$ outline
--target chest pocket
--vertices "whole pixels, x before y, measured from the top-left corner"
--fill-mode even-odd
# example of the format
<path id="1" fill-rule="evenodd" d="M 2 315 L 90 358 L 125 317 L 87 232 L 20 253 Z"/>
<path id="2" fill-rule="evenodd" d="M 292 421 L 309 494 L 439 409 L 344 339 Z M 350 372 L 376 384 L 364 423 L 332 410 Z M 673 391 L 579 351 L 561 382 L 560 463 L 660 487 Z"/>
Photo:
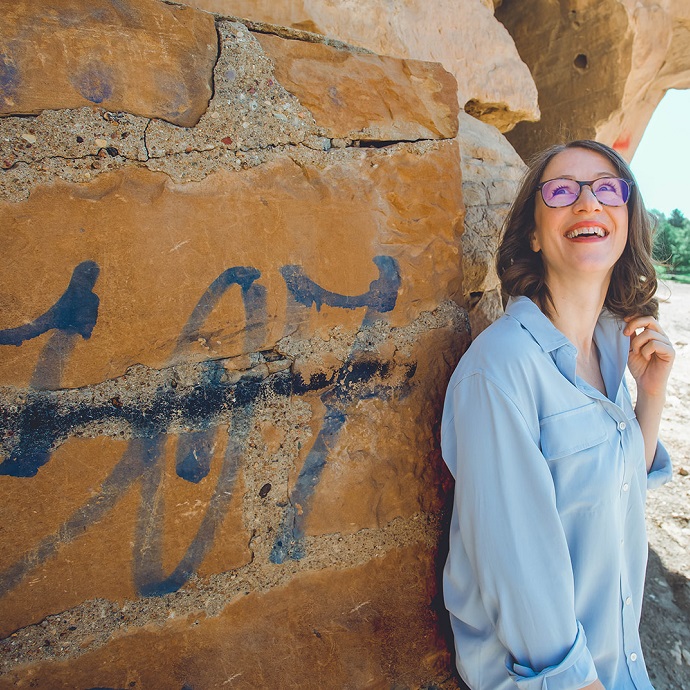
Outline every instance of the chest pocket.
<path id="1" fill-rule="evenodd" d="M 553 479 L 558 509 L 563 517 L 570 513 L 594 512 L 604 509 L 614 498 L 618 489 L 620 471 L 617 466 L 615 450 L 609 437 L 606 421 L 608 416 L 595 401 L 578 408 L 544 418 L 541 422 L 541 447 Z"/>
<path id="2" fill-rule="evenodd" d="M 578 408 L 544 418 L 540 423 L 541 445 L 542 452 L 547 460 L 555 460 L 593 448 L 607 440 L 608 436 L 604 415 L 596 402 L 592 402 Z"/>

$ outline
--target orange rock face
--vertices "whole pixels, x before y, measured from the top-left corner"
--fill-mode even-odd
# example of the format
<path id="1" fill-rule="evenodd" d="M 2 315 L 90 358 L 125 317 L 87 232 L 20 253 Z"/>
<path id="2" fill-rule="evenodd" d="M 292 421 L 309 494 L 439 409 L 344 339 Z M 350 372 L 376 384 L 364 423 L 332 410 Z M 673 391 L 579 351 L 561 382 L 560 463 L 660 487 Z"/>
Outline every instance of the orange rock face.
<path id="1" fill-rule="evenodd" d="M 146 627 L 131 625 L 129 632 L 101 649 L 87 652 L 71 663 L 45 664 L 9 673 L 0 687 L 33 687 L 54 690 L 78 687 L 219 688 L 225 684 L 244 689 L 288 687 L 292 684 L 312 688 L 423 687 L 442 677 L 450 661 L 443 639 L 436 636 L 438 622 L 430 607 L 436 592 L 427 586 L 434 577 L 434 563 L 426 554 L 408 546 L 349 570 L 326 569 L 297 577 L 286 585 L 268 591 L 240 592 L 216 618 L 199 610 Z M 43 639 L 50 642 L 59 634 L 59 630 L 44 629 Z"/>
<path id="2" fill-rule="evenodd" d="M 257 38 L 268 55 L 275 60 L 277 80 L 307 107 L 330 138 L 346 138 L 360 140 L 413 140 L 432 138 L 452 138 L 457 132 L 458 103 L 455 96 L 456 84 L 452 76 L 437 63 L 395 59 L 360 53 L 348 53 L 323 44 L 283 40 L 275 36 L 258 34 Z"/>
<path id="3" fill-rule="evenodd" d="M 459 289 L 459 234 L 462 215 L 456 146 L 447 142 L 422 155 L 412 150 L 384 156 L 366 149 L 334 151 L 317 165 L 298 164 L 287 156 L 242 172 L 219 171 L 196 184 L 174 185 L 165 175 L 132 168 L 102 176 L 90 186 L 59 184 L 37 190 L 26 203 L 0 203 L 0 222 L 8 231 L 4 285 L 5 304 L 0 325 L 15 346 L 4 348 L 0 374 L 5 385 L 32 385 L 79 387 L 119 376 L 135 363 L 158 369 L 173 364 L 231 357 L 274 348 L 282 336 L 305 337 L 314 331 L 325 337 L 333 327 L 355 332 L 367 310 L 367 293 L 390 311 L 392 324 L 406 323 Z M 50 310 L 63 297 L 83 301 L 58 373 L 48 377 L 36 368 L 51 350 L 55 328 L 65 317 Z M 328 292 L 344 295 L 341 306 L 320 302 L 318 289 L 309 298 L 307 279 Z M 370 293 L 370 284 L 378 279 L 387 293 Z M 301 309 L 293 307 L 294 300 L 312 301 Z M 428 187 L 439 184 L 439 191 L 429 196 Z M 210 302 L 208 311 L 198 303 L 206 298 Z M 378 267 L 376 256 L 388 257 Z M 26 275 L 27 283 L 12 278 Z M 433 244 L 427 232 L 434 227 Z"/>
<path id="4" fill-rule="evenodd" d="M 628 160 L 632 158 L 652 114 L 667 90 L 690 88 L 690 59 L 688 27 L 690 20 L 690 4 L 685 0 L 673 0 L 663 3 L 646 0 L 590 0 L 559 5 L 530 0 L 526 3 L 504 3 L 497 10 L 497 16 L 509 30 L 521 55 L 530 68 L 538 88 L 542 117 L 539 123 L 520 123 L 508 137 L 520 154 L 525 158 L 553 143 L 566 139 L 592 138 L 612 146 Z"/>
<path id="5" fill-rule="evenodd" d="M 195 127 L 184 128 L 134 112 L 56 108 L 32 118 L 1 118 L 0 224 L 4 240 L 0 279 L 0 548 L 0 683 L 43 687 L 286 687 L 415 687 L 446 682 L 451 663 L 438 594 L 439 543 L 449 486 L 438 449 L 438 427 L 446 380 L 469 339 L 462 270 L 463 198 L 453 78 L 434 64 L 385 58 L 337 46 L 252 34 L 241 24 L 217 19 L 221 52 L 215 67 L 214 96 Z M 99 36 L 98 21 L 75 50 L 79 55 Z M 143 24 L 159 28 L 148 4 Z M 160 4 L 161 13 L 195 11 Z M 113 28 L 106 22 L 101 43 L 106 46 Z M 64 67 L 55 62 L 56 84 Z M 164 97 L 146 92 L 160 106 Z"/>
<path id="6" fill-rule="evenodd" d="M 329 0 L 186 0 L 185 4 L 212 12 L 324 35 L 330 40 L 338 39 L 380 54 L 406 59 L 428 60 L 442 64 L 457 80 L 459 105 L 473 115 L 503 131 L 509 131 L 518 121 L 539 119 L 537 91 L 530 73 L 517 51 L 514 42 L 504 27 L 494 16 L 494 3 L 490 0 L 436 0 L 432 3 L 422 0 L 349 0 L 347 5 Z"/>
<path id="7" fill-rule="evenodd" d="M 0 94 L 0 115 L 37 113 L 47 109 L 73 108 L 96 104 L 113 111 L 122 110 L 144 116 L 161 118 L 181 126 L 194 126 L 206 109 L 212 92 L 212 71 L 219 49 L 213 18 L 203 12 L 150 0 L 138 2 L 112 3 L 105 0 L 95 0 L 85 3 L 78 0 L 50 0 L 42 3 L 38 13 L 34 3 L 29 0 L 9 3 L 2 8 L 3 19 L 0 32 L 0 72 L 3 76 Z"/>

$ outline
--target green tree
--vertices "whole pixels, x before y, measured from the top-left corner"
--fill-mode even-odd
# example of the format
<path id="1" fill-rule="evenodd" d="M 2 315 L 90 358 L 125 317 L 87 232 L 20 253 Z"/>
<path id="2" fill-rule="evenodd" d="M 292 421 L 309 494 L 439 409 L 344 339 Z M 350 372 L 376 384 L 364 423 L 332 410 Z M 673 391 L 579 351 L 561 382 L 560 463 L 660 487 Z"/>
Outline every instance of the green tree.
<path id="1" fill-rule="evenodd" d="M 653 251 L 653 259 L 661 264 L 670 266 L 672 257 L 671 230 L 668 221 L 663 213 L 652 209 L 652 214 L 656 219 L 656 224 L 654 236 Z"/>
<path id="2" fill-rule="evenodd" d="M 683 213 L 677 208 L 672 211 L 668 221 L 672 226 L 678 228 L 682 228 L 686 225 L 687 221 Z"/>
<path id="3" fill-rule="evenodd" d="M 687 219 L 679 209 L 674 209 L 669 218 L 657 211 L 652 212 L 658 221 L 654 238 L 653 255 L 654 259 L 669 269 L 672 274 L 690 275 L 690 219 Z"/>

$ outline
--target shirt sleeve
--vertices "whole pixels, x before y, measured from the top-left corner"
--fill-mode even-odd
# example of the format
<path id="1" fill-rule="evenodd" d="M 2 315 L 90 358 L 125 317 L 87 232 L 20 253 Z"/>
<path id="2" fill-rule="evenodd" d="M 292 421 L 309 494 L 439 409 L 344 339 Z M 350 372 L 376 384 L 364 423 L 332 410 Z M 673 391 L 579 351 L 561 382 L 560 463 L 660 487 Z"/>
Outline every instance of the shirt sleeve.
<path id="1" fill-rule="evenodd" d="M 449 418 L 442 435 L 444 457 L 456 479 L 455 492 L 456 509 L 450 536 L 450 566 L 445 584 L 446 602 L 452 612 L 454 598 L 462 599 L 466 586 L 452 566 L 453 553 L 465 553 L 477 582 L 482 605 L 507 653 L 506 665 L 517 686 L 525 690 L 577 690 L 596 680 L 597 675 L 581 624 L 576 619 L 574 611 L 574 586 L 571 561 L 565 536 L 557 510 L 554 486 L 547 463 L 539 448 L 538 431 L 532 431 L 517 406 L 497 385 L 482 374 L 473 374 L 461 380 L 450 392 Z"/>
<path id="2" fill-rule="evenodd" d="M 647 476 L 647 485 L 648 489 L 658 488 L 672 479 L 672 464 L 669 454 L 661 442 L 658 442 L 653 462 Z"/>

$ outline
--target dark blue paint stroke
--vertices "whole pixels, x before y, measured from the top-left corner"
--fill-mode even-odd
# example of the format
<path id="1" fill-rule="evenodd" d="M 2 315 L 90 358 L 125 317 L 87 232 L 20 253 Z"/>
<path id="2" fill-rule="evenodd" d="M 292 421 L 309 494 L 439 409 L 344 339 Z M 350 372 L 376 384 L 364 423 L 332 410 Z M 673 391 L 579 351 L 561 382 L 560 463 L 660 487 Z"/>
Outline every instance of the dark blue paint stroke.
<path id="1" fill-rule="evenodd" d="M 15 422 L 13 431 L 19 435 L 20 443 L 0 465 L 0 475 L 18 477 L 34 477 L 40 468 L 50 460 L 54 436 L 51 422 L 57 418 L 57 405 L 55 401 L 29 393 L 26 403 Z"/>
<path id="2" fill-rule="evenodd" d="M 206 477 L 210 470 L 213 453 L 215 435 L 215 429 L 204 429 L 204 430 L 185 433 L 179 436 L 176 457 L 176 472 L 178 476 L 192 483 L 198 483 Z"/>
<path id="3" fill-rule="evenodd" d="M 142 476 L 153 457 L 158 457 L 157 439 L 142 438 L 132 440 L 122 457 L 111 473 L 104 481 L 98 494 L 74 512 L 60 527 L 56 532 L 42 539 L 39 544 L 28 552 L 19 560 L 0 574 L 0 595 L 3 595 L 19 584 L 26 574 L 50 558 L 55 556 L 59 547 L 82 535 L 90 526 L 104 518 L 114 507 L 136 480 Z"/>
<path id="4" fill-rule="evenodd" d="M 142 497 L 134 543 L 133 578 L 138 592 L 144 596 L 161 596 L 176 591 L 187 582 L 199 566 L 214 542 L 215 532 L 224 519 L 230 501 L 241 458 L 244 454 L 246 438 L 250 429 L 254 406 L 250 403 L 233 409 L 228 445 L 216 486 L 201 524 L 182 559 L 170 574 L 165 576 L 162 569 L 163 557 L 164 504 L 157 499 L 164 472 L 163 463 L 158 463 L 142 479 Z M 204 324 L 227 290 L 234 285 L 240 285 L 247 326 L 245 330 L 245 348 L 249 341 L 262 343 L 265 333 L 266 311 L 265 287 L 255 284 L 262 274 L 256 268 L 239 266 L 225 270 L 210 285 L 195 306 L 178 339 L 172 359 L 174 360 L 187 343 L 196 341 Z M 176 457 L 176 471 L 181 478 L 198 484 L 210 471 L 213 448 L 218 429 L 204 429 L 197 432 L 179 435 Z M 221 363 L 212 361 L 207 363 L 202 382 L 203 390 L 217 390 L 223 388 L 225 370 Z M 254 328 L 249 326 L 252 318 Z"/>
<path id="5" fill-rule="evenodd" d="M 260 395 L 288 396 L 292 388 L 291 375 L 287 373 L 271 377 L 265 381 L 250 374 L 231 384 L 222 377 L 223 367 L 221 362 L 211 361 L 204 364 L 208 371 L 198 385 L 181 393 L 166 385 L 157 390 L 145 410 L 135 403 L 115 405 L 110 400 L 61 406 L 59 396 L 49 391 L 30 390 L 20 410 L 14 411 L 0 405 L 0 435 L 11 431 L 19 439 L 0 467 L 0 474 L 15 476 L 34 476 L 37 470 L 31 459 L 36 451 L 50 452 L 50 448 L 55 446 L 89 424 L 114 422 L 129 425 L 134 436 L 151 438 L 169 432 L 170 427 L 181 422 L 190 427 L 205 429 L 220 416 L 235 408 L 248 406 Z M 21 471 L 22 467 L 32 467 L 30 472 Z"/>
<path id="6" fill-rule="evenodd" d="M 75 267 L 67 289 L 54 305 L 44 314 L 25 326 L 0 331 L 0 344 L 19 345 L 48 331 L 56 330 L 42 350 L 32 376 L 30 387 L 36 389 L 57 389 L 60 385 L 60 379 L 64 364 L 75 344 L 75 338 L 79 335 L 86 339 L 90 337 L 98 316 L 99 298 L 93 291 L 100 270 L 94 261 L 85 261 Z M 20 444 L 19 453 L 12 454 L 0 464 L 0 475 L 23 477 L 35 476 L 39 468 L 50 460 L 54 438 L 50 433 L 50 424 L 47 419 L 54 419 L 54 411 L 45 409 L 44 404 L 36 399 L 37 404 L 26 405 L 17 422 L 17 430 L 33 441 L 29 444 Z"/>
<path id="7" fill-rule="evenodd" d="M 329 409 L 326 414 L 323 425 L 307 457 L 290 496 L 290 504 L 284 514 L 282 524 L 269 557 L 270 561 L 277 564 L 283 563 L 287 557 L 297 560 L 304 556 L 303 539 L 303 521 L 298 519 L 303 514 L 326 465 L 328 455 L 337 442 L 338 435 L 346 419 L 345 414 L 338 410 Z"/>
<path id="8" fill-rule="evenodd" d="M 12 57 L 4 53 L 0 53 L 0 99 L 3 108 L 11 108 L 13 97 L 16 93 L 19 87 L 19 72 Z"/>
<path id="9" fill-rule="evenodd" d="M 99 298 L 93 291 L 99 272 L 99 266 L 94 261 L 85 261 L 75 267 L 69 285 L 63 294 L 51 308 L 29 324 L 0 331 L 0 345 L 11 345 L 20 346 L 23 342 L 37 337 L 50 330 L 55 329 L 68 333 L 78 334 L 85 339 L 89 339 L 98 317 Z"/>
<path id="10" fill-rule="evenodd" d="M 356 339 L 348 357 L 338 372 L 334 386 L 322 394 L 321 399 L 326 407 L 324 423 L 306 458 L 293 490 L 269 558 L 272 563 L 281 564 L 288 558 L 299 561 L 304 555 L 304 524 L 311 508 L 313 494 L 327 461 L 330 450 L 336 445 L 340 431 L 346 420 L 346 406 L 355 396 L 357 400 L 363 399 L 366 395 L 359 384 L 370 379 L 377 373 L 388 374 L 389 365 L 382 367 L 363 351 L 362 345 Z M 370 325 L 394 308 L 400 283 L 400 275 L 397 262 L 393 257 L 378 256 L 373 259 L 380 271 L 380 277 L 371 283 L 369 292 L 358 297 L 346 297 L 325 291 L 301 273 L 300 267 L 285 267 L 283 274 L 289 289 L 296 301 L 308 308 L 315 303 L 318 310 L 322 303 L 345 308 L 367 307 L 362 323 L 362 327 Z M 377 388 L 369 396 L 380 395 L 381 390 Z M 284 272 L 289 269 L 289 279 Z"/>
<path id="11" fill-rule="evenodd" d="M 74 333 L 68 333 L 58 330 L 53 333 L 40 354 L 29 384 L 31 388 L 47 390 L 58 390 L 60 386 L 62 373 L 66 362 L 75 346 L 78 335 Z"/>
<path id="12" fill-rule="evenodd" d="M 162 596 L 176 591 L 185 584 L 196 571 L 215 541 L 215 533 L 224 520 L 233 492 L 241 461 L 246 449 L 246 442 L 250 429 L 254 409 L 252 405 L 234 411 L 228 438 L 228 444 L 215 488 L 200 526 L 181 560 L 169 575 L 163 577 L 162 564 L 163 507 L 156 497 L 161 479 L 160 471 L 151 474 L 151 480 L 144 483 L 134 550 L 134 579 L 137 590 L 142 596 Z"/>
<path id="13" fill-rule="evenodd" d="M 69 77 L 70 81 L 83 97 L 93 103 L 98 104 L 111 97 L 113 89 L 112 84 L 113 76 L 110 70 L 101 65 L 91 64 L 81 73 L 77 73 Z"/>
<path id="14" fill-rule="evenodd" d="M 209 286 L 195 306 L 177 341 L 175 353 L 179 352 L 184 345 L 197 340 L 199 336 L 199 331 L 229 287 L 236 285 L 241 286 L 245 310 L 248 314 L 255 308 L 265 306 L 265 299 L 263 304 L 254 304 L 251 300 L 257 298 L 257 292 L 252 293 L 249 304 L 245 300 L 252 285 L 262 274 L 257 268 L 240 266 L 227 269 L 220 274 Z"/>
<path id="15" fill-rule="evenodd" d="M 363 307 L 368 307 L 378 312 L 383 313 L 392 311 L 396 302 L 401 280 L 397 261 L 391 256 L 376 256 L 373 260 L 379 270 L 379 277 L 371 282 L 369 290 L 364 294 L 356 296 L 347 296 L 325 290 L 305 275 L 302 267 L 298 265 L 289 265 L 282 268 L 281 273 L 287 285 L 288 289 L 297 302 L 307 307 L 316 306 L 318 312 L 323 304 L 333 307 L 352 309 Z"/>
<path id="16" fill-rule="evenodd" d="M 254 352 L 265 340 L 266 306 L 266 292 L 264 287 L 256 283 L 262 274 L 254 267 L 237 266 L 223 271 L 210 285 L 195 306 L 178 339 L 173 356 L 173 361 L 188 343 L 194 342 L 199 338 L 201 329 L 208 318 L 228 289 L 234 285 L 240 286 L 245 314 L 245 349 Z M 188 434 L 180 434 L 176 455 L 176 469 L 178 476 L 196 484 L 207 476 L 210 470 L 213 442 L 215 435 L 215 430 L 202 430 Z M 224 376 L 224 368 L 217 364 L 211 366 L 206 373 L 206 377 L 215 371 L 215 376 Z"/>

